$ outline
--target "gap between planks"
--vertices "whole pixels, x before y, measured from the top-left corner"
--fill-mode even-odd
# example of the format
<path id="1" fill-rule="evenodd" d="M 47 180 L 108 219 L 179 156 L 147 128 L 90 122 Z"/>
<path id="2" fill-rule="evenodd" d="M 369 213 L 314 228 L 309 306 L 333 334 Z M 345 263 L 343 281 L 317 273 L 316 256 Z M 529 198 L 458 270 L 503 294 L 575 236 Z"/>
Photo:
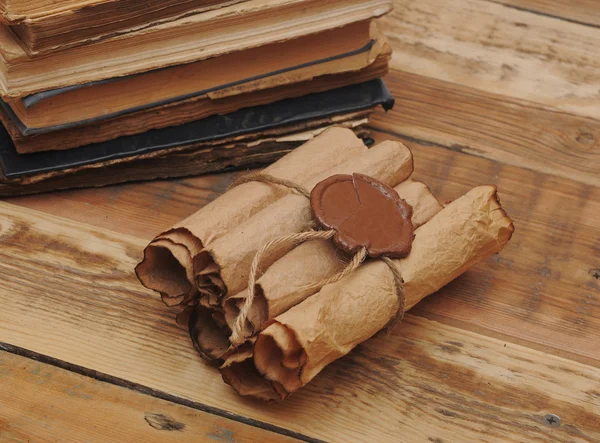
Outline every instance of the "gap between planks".
<path id="1" fill-rule="evenodd" d="M 208 405 L 180 397 L 127 380 L 48 356 L 17 346 L 6 343 L 0 341 L 0 350 L 15 355 L 71 372 L 99 381 L 137 392 L 144 395 L 163 400 L 219 417 L 234 421 L 296 440 L 312 443 L 323 443 L 323 440 L 316 439 L 287 429 Z"/>
<path id="2" fill-rule="evenodd" d="M 581 25 L 600 28 L 600 8 L 597 0 L 486 0 L 488 1 L 526 12 L 540 15 Z"/>
<path id="3" fill-rule="evenodd" d="M 214 441 L 249 443 L 260 441 L 265 443 L 307 441 L 317 441 L 310 438 L 299 439 L 284 435 L 291 433 L 286 430 L 279 432 L 270 425 L 238 417 L 232 414 L 179 398 L 84 368 L 79 367 L 23 349 L 0 343 L 0 382 L 4 387 L 0 392 L 0 440 L 4 442 L 95 442 L 119 441 L 157 443 L 167 440 L 171 442 Z"/>
<path id="4" fill-rule="evenodd" d="M 589 118 L 572 115 L 557 109 L 549 109 L 535 103 L 490 93 L 448 82 L 406 72 L 394 70 L 385 80 L 396 100 L 396 107 L 387 113 L 379 112 L 373 114 L 369 126 L 380 131 L 425 145 L 440 147 L 499 162 L 600 187 L 600 121 Z"/>
<path id="5" fill-rule="evenodd" d="M 2 203 L 0 223 L 5 287 L 0 292 L 4 308 L 0 313 L 0 339 L 6 342 L 145 386 L 206 404 L 212 403 L 236 413 L 279 426 L 291 424 L 295 432 L 335 440 L 376 436 L 380 441 L 412 429 L 416 436 L 461 435 L 475 441 L 484 432 L 497 437 L 511 435 L 515 438 L 549 438 L 548 430 L 541 425 L 541 417 L 547 412 L 560 413 L 568 426 L 552 432 L 557 441 L 592 441 L 598 433 L 596 391 L 598 371 L 594 368 L 516 345 L 503 346 L 499 340 L 409 315 L 390 339 L 372 339 L 347 357 L 335 363 L 301 392 L 280 405 L 258 405 L 240 398 L 221 382 L 217 372 L 202 363 L 194 353 L 185 334 L 175 327 L 171 313 L 161 306 L 157 297 L 140 287 L 131 270 L 141 250 L 141 241 Z M 446 290 L 458 298 L 463 290 L 480 295 L 496 287 L 485 275 L 503 264 L 501 260 L 490 260 Z M 458 170 L 453 188 L 464 186 L 462 178 L 473 174 L 472 169 L 463 174 Z M 430 299 L 446 299 L 446 312 L 451 306 L 442 292 Z M 489 429 L 490 412 L 495 417 L 493 430 Z M 508 296 L 510 284 L 501 285 Z M 430 170 L 430 174 L 443 175 L 443 171 Z"/>
<path id="6" fill-rule="evenodd" d="M 600 244 L 593 243 L 600 235 L 597 220 L 600 216 L 599 190 L 587 185 L 448 150 L 407 142 L 415 154 L 416 178 L 425 181 L 441 201 L 454 199 L 475 186 L 491 182 L 499 185 L 500 195 L 507 210 L 516 223 L 516 235 L 503 252 L 461 277 L 461 283 L 444 289 L 419 306 L 428 308 L 418 312 L 431 318 L 447 317 L 444 322 L 475 328 L 479 332 L 486 331 L 486 335 L 512 336 L 520 343 L 535 343 L 536 348 L 588 364 L 598 365 L 600 352 L 596 345 L 600 332 L 599 281 L 593 277 L 593 270 L 599 269 Z M 132 208 L 140 216 L 132 221 L 110 207 L 100 207 L 111 214 L 109 222 L 91 217 L 89 222 L 115 231 L 148 231 L 148 238 L 161 232 L 146 229 L 143 219 L 151 219 L 167 228 L 172 224 L 168 200 L 162 202 L 166 215 L 146 206 L 156 199 L 136 199 L 133 193 L 127 199 L 140 205 Z M 193 204 L 194 198 L 190 193 L 187 205 L 181 210 L 191 213 L 199 208 Z M 80 220 L 86 219 L 85 206 L 74 215 Z M 62 205 L 50 206 L 48 209 L 61 215 Z M 140 243 L 139 250 L 132 252 L 139 256 L 144 243 Z M 177 192 L 176 182 L 168 182 L 171 187 Z M 506 294 L 500 289 L 504 286 L 511 290 Z M 122 189 L 123 195 L 128 195 L 127 189 Z M 159 182 L 154 185 L 159 190 Z"/>
<path id="7" fill-rule="evenodd" d="M 415 314 L 478 333 L 530 347 L 594 366 L 600 367 L 600 284 L 597 276 L 600 268 L 600 226 L 596 223 L 600 216 L 600 189 L 587 185 L 477 158 L 428 142 L 402 137 L 402 141 L 412 150 L 415 157 L 415 179 L 428 183 L 440 201 L 450 201 L 478 184 L 496 184 L 504 207 L 515 223 L 515 235 L 502 252 L 489 259 L 486 271 L 480 270 L 484 265 L 477 266 L 415 307 Z M 376 143 L 390 138 L 389 133 L 373 132 Z"/>
<path id="8" fill-rule="evenodd" d="M 380 20 L 380 27 L 394 49 L 389 67 L 510 97 L 514 97 L 559 109 L 577 115 L 600 119 L 600 78 L 597 74 L 600 64 L 600 56 L 597 49 L 600 45 L 600 34 L 597 29 L 510 8 L 483 0 L 455 0 L 447 3 L 434 0 L 395 0 L 393 12 Z"/>

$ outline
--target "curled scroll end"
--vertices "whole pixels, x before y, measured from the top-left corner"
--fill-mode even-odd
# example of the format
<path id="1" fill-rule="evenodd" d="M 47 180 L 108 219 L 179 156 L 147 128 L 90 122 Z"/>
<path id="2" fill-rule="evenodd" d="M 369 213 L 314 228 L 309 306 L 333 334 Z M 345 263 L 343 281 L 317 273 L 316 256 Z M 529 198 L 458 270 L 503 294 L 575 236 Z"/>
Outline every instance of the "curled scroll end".
<path id="1" fill-rule="evenodd" d="M 201 305 L 197 305 L 194 310 L 188 313 L 189 317 L 188 324 L 189 333 L 193 346 L 202 358 L 214 363 L 218 363 L 229 350 L 230 344 L 228 339 L 229 331 L 223 324 L 219 316 L 215 316 L 215 311 L 207 308 Z"/>
<path id="2" fill-rule="evenodd" d="M 253 362 L 254 352 L 254 345 L 257 338 L 251 338 L 246 341 L 237 348 L 232 348 L 223 358 L 224 362 L 219 368 L 224 382 L 229 385 L 240 395 L 268 402 L 277 402 L 282 400 L 289 394 L 285 390 L 279 383 L 270 381 L 264 378 L 257 370 Z"/>
<path id="3" fill-rule="evenodd" d="M 502 206 L 498 193 L 497 187 L 494 185 L 489 185 L 493 190 L 493 197 L 497 205 L 497 207 L 493 209 L 498 212 L 497 219 L 499 223 L 504 229 L 505 233 L 505 237 L 504 241 L 507 242 L 511 239 L 515 231 L 514 221 L 510 218 L 505 210 Z"/>
<path id="4" fill-rule="evenodd" d="M 201 242 L 188 230 L 184 228 L 176 228 L 165 232 L 156 237 L 144 250 L 144 258 L 135 268 L 136 275 L 143 286 L 160 293 L 164 303 L 168 306 L 176 306 L 182 304 L 187 304 L 193 300 L 197 294 L 194 283 L 192 261 L 192 257 L 202 246 Z"/>
<path id="5" fill-rule="evenodd" d="M 364 247 L 370 257 L 404 258 L 410 253 L 413 239 L 412 208 L 394 189 L 375 179 L 361 174 L 334 175 L 316 185 L 311 194 L 311 206 L 314 217 L 320 227 L 336 231 L 334 241 L 339 248 L 350 253 L 355 253 Z"/>
<path id="6" fill-rule="evenodd" d="M 164 239 L 160 239 L 154 241 L 144 249 L 144 259 L 135 267 L 135 273 L 142 285 L 149 289 L 159 292 L 164 299 L 178 299 L 180 302 L 193 288 L 192 284 L 188 281 L 185 269 L 177 259 L 175 251 L 182 247 Z"/>
<path id="7" fill-rule="evenodd" d="M 286 393 L 285 397 L 299 389 L 305 384 L 302 379 L 302 372 L 308 360 L 308 356 L 297 339 L 293 331 L 277 321 L 273 321 L 257 338 L 254 347 L 254 364 L 257 370 L 264 378 L 281 387 L 281 391 Z"/>
<path id="8" fill-rule="evenodd" d="M 279 383 L 267 380 L 259 374 L 252 360 L 252 353 L 247 358 L 243 359 L 227 360 L 219 369 L 224 382 L 232 387 L 239 395 L 256 399 L 271 403 L 281 401 L 289 395 Z"/>

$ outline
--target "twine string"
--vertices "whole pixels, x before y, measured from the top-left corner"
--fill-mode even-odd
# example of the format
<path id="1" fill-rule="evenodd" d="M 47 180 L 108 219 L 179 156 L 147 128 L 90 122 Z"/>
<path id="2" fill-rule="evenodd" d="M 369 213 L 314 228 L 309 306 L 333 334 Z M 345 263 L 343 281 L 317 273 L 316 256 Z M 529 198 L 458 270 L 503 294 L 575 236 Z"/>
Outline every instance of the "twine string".
<path id="1" fill-rule="evenodd" d="M 344 269 L 338 273 L 328 278 L 324 279 L 319 282 L 304 286 L 303 285 L 300 289 L 304 291 L 318 290 L 327 285 L 335 283 L 341 280 L 345 277 L 353 272 L 364 262 L 367 257 L 367 249 L 362 247 L 359 252 L 355 254 Z"/>
<path id="2" fill-rule="evenodd" d="M 252 182 L 259 182 L 280 185 L 294 190 L 305 197 L 310 198 L 310 191 L 303 187 L 290 180 L 284 179 L 268 174 L 259 172 L 247 174 L 235 180 L 229 188 L 231 189 L 245 183 Z"/>
<path id="3" fill-rule="evenodd" d="M 273 249 L 284 246 L 299 244 L 309 240 L 323 239 L 327 240 L 333 237 L 336 231 L 320 231 L 310 230 L 304 232 L 291 234 L 279 237 L 266 243 L 255 255 L 251 265 L 249 276 L 247 295 L 235 321 L 230 340 L 234 345 L 242 343 L 246 338 L 243 332 L 253 303 L 256 296 L 256 281 L 262 273 L 260 267 L 264 256 Z"/>
<path id="4" fill-rule="evenodd" d="M 272 250 L 284 246 L 297 245 L 306 241 L 322 239 L 329 240 L 336 234 L 336 230 L 317 230 L 311 229 L 306 231 L 282 236 L 267 242 L 256 254 L 252 262 L 250 270 L 247 295 L 235 321 L 230 338 L 231 343 L 236 346 L 245 341 L 244 331 L 248 317 L 256 295 L 256 280 L 265 272 L 259 269 L 265 255 Z M 304 288 L 304 290 L 312 289 L 319 290 L 324 286 L 338 282 L 358 269 L 367 258 L 367 248 L 363 247 L 352 258 L 346 267 L 341 271 L 333 276 Z M 381 260 L 387 265 L 393 274 L 395 290 L 399 304 L 397 313 L 386 329 L 390 330 L 403 319 L 405 305 L 405 298 L 401 273 L 389 257 L 381 256 Z M 278 178 L 268 174 L 253 173 L 241 177 L 233 183 L 232 187 L 253 181 L 275 184 L 284 186 L 294 190 L 310 199 L 310 193 L 304 188 L 291 181 Z"/>
<path id="5" fill-rule="evenodd" d="M 382 256 L 381 259 L 388 267 L 392 273 L 394 280 L 395 287 L 396 293 L 398 299 L 399 305 L 397 312 L 395 316 L 387 327 L 387 331 L 391 331 L 396 325 L 400 323 L 403 319 L 406 306 L 406 302 L 404 288 L 404 281 L 400 272 L 396 265 L 394 264 L 393 260 L 386 256 Z"/>

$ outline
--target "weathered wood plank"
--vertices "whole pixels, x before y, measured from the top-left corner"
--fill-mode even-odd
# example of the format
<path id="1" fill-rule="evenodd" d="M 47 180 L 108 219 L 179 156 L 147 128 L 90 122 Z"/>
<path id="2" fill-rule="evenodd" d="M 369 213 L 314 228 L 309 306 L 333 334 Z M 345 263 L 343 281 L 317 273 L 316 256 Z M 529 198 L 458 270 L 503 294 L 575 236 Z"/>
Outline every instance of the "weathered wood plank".
<path id="1" fill-rule="evenodd" d="M 415 178 L 429 184 L 436 196 L 442 201 L 449 201 L 465 193 L 475 185 L 487 183 L 497 184 L 502 203 L 515 223 L 516 232 L 504 250 L 483 266 L 478 266 L 419 305 L 417 313 L 465 328 L 522 339 L 541 349 L 600 366 L 600 283 L 595 270 L 600 269 L 600 188 L 511 166 L 432 146 L 424 146 L 408 140 L 403 140 L 413 151 L 415 158 Z M 378 134 L 377 141 L 390 138 L 389 134 Z"/>
<path id="2" fill-rule="evenodd" d="M 500 0 L 487 0 L 497 3 L 513 7 L 527 11 L 544 14 L 579 23 L 594 26 L 600 26 L 600 3 L 596 0 Z"/>
<path id="3" fill-rule="evenodd" d="M 600 118 L 600 78 L 597 74 L 600 67 L 600 34 L 597 29 L 512 8 L 482 0 L 459 0 L 442 2 L 435 0 L 396 0 L 394 12 L 382 20 L 382 28 L 393 47 L 392 68 L 512 97 L 528 100 L 575 114 L 596 118 Z"/>
<path id="4" fill-rule="evenodd" d="M 0 203 L 0 303 L 0 340 L 66 361 L 157 389 L 327 440 L 397 441 L 399 435 L 408 436 L 408 441 L 466 441 L 519 440 L 590 441 L 600 438 L 598 394 L 599 370 L 586 365 L 411 315 L 391 338 L 378 338 L 360 347 L 359 351 L 331 366 L 317 381 L 281 405 L 265 405 L 240 399 L 222 383 L 215 370 L 202 363 L 192 350 L 185 332 L 174 327 L 172 316 L 157 298 L 139 285 L 131 271 L 145 242 L 11 205 Z M 598 203 L 589 189 L 592 206 L 582 207 L 575 220 L 561 220 L 550 226 L 535 218 L 538 210 L 558 211 L 559 218 L 574 208 L 559 198 L 564 195 L 581 195 L 583 185 L 523 173 L 517 168 L 505 168 L 496 163 L 437 148 L 414 147 L 418 165 L 429 159 L 434 189 L 443 196 L 455 194 L 483 174 L 497 173 L 509 211 L 516 217 L 518 238 L 496 259 L 483 264 L 433 299 L 444 298 L 448 315 L 468 315 L 467 320 L 479 322 L 486 312 L 493 312 L 494 323 L 520 320 L 515 335 L 547 333 L 560 322 L 552 348 L 563 347 L 597 355 L 598 317 L 594 307 L 573 304 L 572 284 L 583 276 L 583 269 L 556 282 L 551 267 L 560 262 L 573 272 L 586 263 L 579 256 L 597 236 L 589 236 Z M 556 259 L 535 275 L 536 264 L 546 250 L 531 251 L 530 234 L 535 244 L 544 241 L 564 247 Z M 555 429 L 543 426 L 540 417 L 549 412 L 561 415 L 564 425 Z M 574 300 L 593 303 L 597 282 L 593 280 L 589 292 Z M 495 306 L 511 308 L 504 316 L 494 312 Z M 558 228 L 572 236 L 567 239 L 556 238 Z M 459 155 L 467 165 L 451 166 Z M 525 210 L 534 210 L 528 227 Z M 445 183 L 444 174 L 452 174 L 453 184 Z M 558 193 L 544 196 L 546 188 Z M 543 284 L 528 289 L 532 281 Z M 451 304 L 452 297 L 464 303 Z M 583 232 L 573 233 L 576 224 Z M 556 311 L 572 317 L 563 319 Z"/>
<path id="5" fill-rule="evenodd" d="M 294 442 L 299 440 L 150 396 L 111 384 L 102 382 L 62 369 L 9 353 L 0 351 L 0 433 L 0 442 L 99 442 L 185 442 L 213 441 L 218 442 Z"/>
<path id="6" fill-rule="evenodd" d="M 428 183 L 441 200 L 451 200 L 482 183 L 497 183 L 508 213 L 516 220 L 516 234 L 504 252 L 496 258 L 493 266 L 479 267 L 463 277 L 461 283 L 441 291 L 449 296 L 435 297 L 421 304 L 419 314 L 478 331 L 523 340 L 532 346 L 582 361 L 600 363 L 600 350 L 596 343 L 600 335 L 600 287 L 594 273 L 600 266 L 598 260 L 600 244 L 596 241 L 600 236 L 600 200 L 598 188 L 443 149 L 408 143 L 415 153 L 416 177 Z M 204 190 L 185 186 L 179 180 L 121 187 L 115 205 L 104 199 L 110 190 L 91 191 L 80 200 L 63 205 L 48 200 L 43 209 L 119 231 L 131 232 L 148 239 L 180 220 L 170 214 L 189 215 L 197 209 L 196 200 L 201 201 Z M 216 180 L 215 191 L 226 189 L 230 176 L 221 175 L 196 179 L 209 189 L 211 180 Z M 80 205 L 96 195 L 93 205 Z M 379 141 L 391 137 L 386 134 L 379 134 Z M 165 185 L 173 188 L 171 193 L 164 193 Z M 170 195 L 178 196 L 172 201 L 168 200 Z M 44 204 L 46 200 L 40 199 L 37 204 Z"/>
<path id="7" fill-rule="evenodd" d="M 65 191 L 49 194 L 35 195 L 8 199 L 11 203 L 89 224 L 121 233 L 149 240 L 174 224 L 190 215 L 225 191 L 236 175 L 236 172 L 172 180 L 160 180 L 142 183 L 132 183 L 107 187 Z"/>
<path id="8" fill-rule="evenodd" d="M 600 186 L 600 122 L 590 118 L 575 116 L 561 111 L 544 109 L 532 103 L 401 71 L 395 71 L 385 79 L 397 102 L 396 108 L 387 113 L 377 112 L 371 117 L 371 125 L 375 128 L 432 143 L 454 150 L 512 165 L 519 166 L 593 185 Z"/>

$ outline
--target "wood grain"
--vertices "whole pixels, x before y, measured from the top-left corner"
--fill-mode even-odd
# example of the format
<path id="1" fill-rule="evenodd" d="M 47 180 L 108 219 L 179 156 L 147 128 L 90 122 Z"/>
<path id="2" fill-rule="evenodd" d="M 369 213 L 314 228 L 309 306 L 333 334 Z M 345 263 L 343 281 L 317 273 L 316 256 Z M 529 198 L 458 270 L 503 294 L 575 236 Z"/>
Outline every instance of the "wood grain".
<path id="1" fill-rule="evenodd" d="M 592 185 L 600 186 L 600 123 L 594 119 L 576 116 L 557 110 L 543 109 L 534 103 L 489 93 L 476 89 L 401 71 L 396 71 L 385 79 L 396 100 L 396 107 L 387 113 L 377 112 L 371 117 L 371 125 L 376 128 L 403 136 L 417 139 L 469 154 L 495 160 L 502 163 L 518 166 Z"/>
<path id="2" fill-rule="evenodd" d="M 108 442 L 189 442 L 210 441 L 231 443 L 236 442 L 293 442 L 298 440 L 171 402 L 155 398 L 126 388 L 103 382 L 23 357 L 0 351 L 0 404 L 0 442 L 94 442 L 103 443 Z"/>
<path id="3" fill-rule="evenodd" d="M 158 233 L 166 230 L 176 223 L 192 214 L 225 191 L 239 173 L 223 173 L 218 175 L 204 176 L 174 180 L 160 180 L 144 183 L 132 183 L 95 189 L 69 190 L 49 195 L 36 195 L 9 199 L 12 203 L 67 218 L 128 235 L 150 240 Z"/>
<path id="4" fill-rule="evenodd" d="M 515 221 L 516 231 L 514 238 L 503 252 L 484 265 L 477 267 L 459 280 L 417 307 L 420 315 L 479 332 L 523 341 L 530 346 L 594 365 L 600 365 L 600 284 L 593 271 L 600 268 L 600 224 L 600 191 L 597 187 L 433 146 L 426 146 L 403 139 L 413 150 L 415 157 L 415 177 L 429 184 L 441 201 L 453 200 L 478 184 L 497 183 L 504 206 Z M 20 204 L 148 239 L 163 231 L 226 189 L 233 177 L 229 175 L 112 188 L 92 191 L 76 191 L 60 194 L 60 201 L 39 197 L 15 200 Z M 395 137 L 388 134 L 378 134 L 377 141 Z"/>
<path id="5" fill-rule="evenodd" d="M 221 382 L 216 371 L 202 362 L 192 350 L 185 331 L 176 328 L 170 314 L 157 297 L 140 286 L 131 271 L 141 252 L 144 241 L 0 202 L 0 277 L 4 283 L 0 289 L 0 340 L 126 380 L 286 428 L 316 438 L 338 441 L 397 441 L 399 435 L 407 436 L 407 441 L 481 441 L 516 440 L 591 441 L 600 438 L 598 395 L 599 371 L 593 367 L 411 315 L 391 338 L 370 340 L 355 353 L 331 366 L 310 386 L 280 405 L 265 405 L 241 399 Z M 476 302 L 493 293 L 501 306 L 509 292 L 524 297 L 521 286 L 530 283 L 519 264 L 530 259 L 523 233 L 514 250 L 485 263 L 453 286 L 453 298 L 466 298 L 470 289 Z M 589 347 L 599 342 L 595 319 L 585 317 L 586 324 L 568 342 L 569 348 Z M 549 309 L 561 308 L 564 286 L 552 280 L 559 287 L 538 288 L 559 293 L 546 298 Z M 416 149 L 417 163 L 428 155 L 442 161 L 441 154 L 463 155 L 440 149 Z M 544 427 L 541 417 L 548 412 L 560 415 L 564 424 L 559 429 Z M 493 270 L 509 265 L 513 267 L 509 275 L 524 280 L 493 281 Z M 456 185 L 447 185 L 447 192 L 455 192 L 475 170 L 456 170 Z M 529 188 L 525 185 L 515 191 L 519 200 L 527 200 Z M 489 161 L 465 156 L 481 164 L 472 166 L 489 174 L 480 162 Z M 520 215 L 510 198 L 509 208 L 519 221 Z M 569 238 L 576 245 L 585 244 L 586 237 Z M 478 319 L 489 307 L 476 305 Z M 546 316 L 532 314 L 536 321 L 547 321 Z M 433 297 L 450 299 L 448 292 Z M 580 275 L 567 276 L 567 283 Z M 592 332 L 596 339 L 588 344 Z"/>
<path id="6" fill-rule="evenodd" d="M 425 181 L 442 201 L 452 200 L 477 184 L 497 183 L 504 207 L 515 221 L 516 233 L 507 248 L 418 305 L 390 337 L 371 340 L 325 370 L 315 381 L 280 405 L 265 405 L 239 398 L 193 352 L 186 332 L 175 327 L 171 312 L 137 282 L 131 271 L 147 241 L 225 191 L 234 174 L 108 187 L 21 198 L 0 205 L 0 340 L 65 361 L 65 367 L 82 366 L 107 381 L 114 377 L 173 396 L 174 404 L 49 367 L 53 381 L 37 387 L 47 370 L 45 364 L 37 375 L 28 370 L 34 362 L 0 364 L 0 439 L 17 431 L 17 441 L 63 435 L 63 430 L 75 426 L 76 438 L 102 425 L 97 416 L 139 435 L 141 441 L 151 441 L 154 430 L 140 421 L 140 411 L 168 415 L 195 432 L 194 441 L 206 439 L 213 416 L 183 405 L 191 402 L 292 430 L 311 440 L 388 442 L 519 441 L 600 442 L 600 191 L 599 175 L 600 63 L 597 2 L 593 0 L 459 0 L 453 2 L 396 0 L 395 13 L 382 21 L 395 50 L 389 83 L 398 100 L 395 112 L 376 116 L 377 141 L 398 136 L 414 150 L 415 178 Z M 246 437 L 244 424 L 223 420 L 239 442 Z M 550 412 L 561 416 L 559 428 L 543 426 L 542 417 Z M 68 390 L 98 401 L 69 397 Z M 80 421 L 60 411 L 80 412 Z M 175 432 L 159 431 L 164 440 Z"/>
<path id="7" fill-rule="evenodd" d="M 487 0 L 500 4 L 531 12 L 539 13 L 586 25 L 596 26 L 600 26 L 600 3 L 596 0 L 495 0 Z"/>
<path id="8" fill-rule="evenodd" d="M 536 14 L 481 0 L 438 1 L 434 0 L 395 0 L 394 12 L 382 19 L 381 28 L 394 48 L 391 68 L 443 80 L 485 91 L 531 101 L 578 115 L 600 117 L 600 78 L 597 74 L 600 67 L 600 33 L 594 28 Z"/>
<path id="9" fill-rule="evenodd" d="M 414 177 L 427 183 L 440 201 L 449 201 L 465 193 L 477 184 L 497 184 L 502 203 L 515 225 L 515 234 L 505 249 L 482 266 L 478 266 L 419 305 L 417 313 L 447 323 L 493 335 L 498 334 L 525 340 L 540 349 L 600 366 L 600 282 L 594 275 L 594 269 L 600 268 L 600 224 L 600 188 L 432 146 L 427 146 L 404 140 L 414 153 L 415 172 Z M 391 138 L 387 133 L 376 136 L 377 141 Z"/>

